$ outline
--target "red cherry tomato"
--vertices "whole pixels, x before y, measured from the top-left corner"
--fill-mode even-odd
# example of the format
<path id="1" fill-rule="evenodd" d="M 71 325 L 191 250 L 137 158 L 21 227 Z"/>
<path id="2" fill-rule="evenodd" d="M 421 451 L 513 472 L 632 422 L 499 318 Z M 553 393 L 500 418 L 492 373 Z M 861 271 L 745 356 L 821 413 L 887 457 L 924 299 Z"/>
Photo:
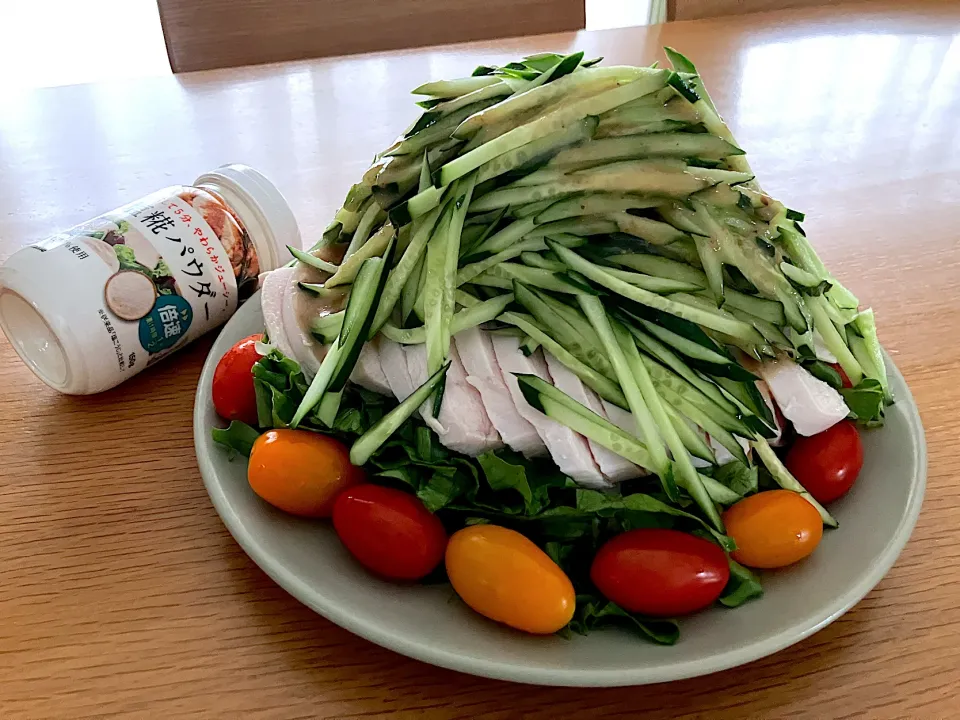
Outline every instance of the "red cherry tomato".
<path id="1" fill-rule="evenodd" d="M 366 483 L 346 490 L 338 496 L 333 509 L 333 525 L 341 541 L 360 563 L 377 575 L 396 580 L 417 580 L 429 574 L 443 559 L 447 541 L 445 529 L 439 519 L 427 510 L 418 498 L 403 491 Z"/>
<path id="2" fill-rule="evenodd" d="M 654 616 L 671 616 L 689 614 L 709 606 L 720 596 L 729 578 L 729 566 L 723 549 L 708 541 L 680 531 L 659 529 L 637 529 L 616 536 L 601 547 L 591 565 L 591 580 L 604 596 L 626 610 Z"/>
<path id="3" fill-rule="evenodd" d="M 787 468 L 818 502 L 825 504 L 834 501 L 848 492 L 858 476 L 863 464 L 863 449 L 858 430 L 853 422 L 845 419 L 825 431 L 809 437 L 799 437 L 786 456 Z"/>
<path id="4" fill-rule="evenodd" d="M 241 340 L 225 353 L 218 363 L 214 373 L 212 388 L 213 403 L 218 415 L 228 420 L 238 420 L 251 425 L 257 425 L 256 398 L 251 370 L 260 357 L 255 348 L 255 343 L 261 339 L 262 334 L 255 334 Z"/>
<path id="5" fill-rule="evenodd" d="M 841 378 L 843 388 L 852 388 L 853 385 L 849 377 L 842 367 L 839 363 L 830 363 L 830 367 L 837 371 Z"/>

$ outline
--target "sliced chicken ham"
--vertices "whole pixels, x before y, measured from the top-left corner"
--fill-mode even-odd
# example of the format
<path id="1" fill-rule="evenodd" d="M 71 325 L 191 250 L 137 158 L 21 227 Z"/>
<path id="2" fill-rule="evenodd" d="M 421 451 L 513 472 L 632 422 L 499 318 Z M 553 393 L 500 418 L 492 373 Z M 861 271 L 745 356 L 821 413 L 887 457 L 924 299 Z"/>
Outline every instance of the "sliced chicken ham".
<path id="1" fill-rule="evenodd" d="M 591 389 L 587 388 L 579 378 L 550 353 L 544 353 L 549 373 L 556 387 L 603 418 L 608 419 L 599 397 Z M 641 476 L 642 471 L 634 464 L 594 441 L 588 439 L 588 444 L 595 460 L 605 478 L 614 483 Z"/>
<path id="2" fill-rule="evenodd" d="M 297 359 L 287 337 L 287 333 L 283 320 L 283 301 L 286 290 L 292 283 L 294 268 L 290 267 L 283 267 L 267 273 L 263 277 L 260 295 L 261 306 L 266 332 L 269 342 L 273 345 L 284 355 L 292 359 Z"/>
<path id="3" fill-rule="evenodd" d="M 299 324 L 294 304 L 296 293 L 301 292 L 292 278 L 285 283 L 282 307 L 283 326 L 286 332 L 287 341 L 293 352 L 293 358 L 297 361 L 305 375 L 310 378 L 316 375 L 325 354 L 324 348 L 313 340 L 312 336 L 304 329 Z"/>
<path id="4" fill-rule="evenodd" d="M 595 462 L 585 437 L 548 418 L 528 404 L 520 391 L 518 382 L 513 373 L 532 374 L 551 382 L 546 364 L 539 350 L 528 357 L 520 351 L 518 338 L 511 336 L 492 335 L 492 340 L 496 358 L 504 380 L 520 414 L 536 428 L 554 461 L 563 472 L 585 487 L 604 488 L 609 486 Z"/>
<path id="5" fill-rule="evenodd" d="M 359 355 L 356 365 L 350 376 L 351 381 L 369 390 L 385 395 L 391 394 L 391 389 L 386 376 L 383 370 L 379 351 L 380 339 L 376 338 L 364 344 Z"/>
<path id="6" fill-rule="evenodd" d="M 434 419 L 428 402 L 419 410 L 425 421 L 435 429 L 442 444 L 450 449 L 473 456 L 502 447 L 500 436 L 488 417 L 478 391 L 467 382 L 467 375 L 455 346 L 452 342 L 449 357 L 450 364 L 446 375 L 443 399 L 438 417 Z M 414 388 L 418 387 L 428 379 L 426 345 L 402 345 L 402 351 L 405 356 L 409 375 Z"/>
<path id="7" fill-rule="evenodd" d="M 816 378 L 804 368 L 785 357 L 762 363 L 759 367 L 760 375 L 767 384 L 774 399 L 786 419 L 792 422 L 799 435 L 808 436 L 824 431 L 846 417 L 849 411 L 841 395 L 827 383 Z"/>
<path id="8" fill-rule="evenodd" d="M 546 454 L 546 448 L 537 431 L 519 412 L 503 379 L 494 351 L 490 335 L 477 327 L 457 333 L 454 339 L 458 354 L 466 371 L 466 381 L 478 391 L 487 415 L 504 442 L 512 449 L 529 457 Z"/>

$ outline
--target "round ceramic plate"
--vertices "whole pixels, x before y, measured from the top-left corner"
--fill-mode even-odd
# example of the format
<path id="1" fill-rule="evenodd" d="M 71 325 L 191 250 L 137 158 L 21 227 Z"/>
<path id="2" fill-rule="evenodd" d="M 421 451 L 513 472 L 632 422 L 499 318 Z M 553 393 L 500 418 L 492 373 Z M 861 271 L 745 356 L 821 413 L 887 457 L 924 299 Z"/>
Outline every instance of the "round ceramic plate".
<path id="1" fill-rule="evenodd" d="M 328 522 L 299 519 L 276 510 L 255 496 L 246 482 L 245 458 L 234 458 L 210 440 L 210 429 L 219 424 L 210 400 L 213 371 L 218 360 L 235 341 L 264 328 L 257 297 L 245 304 L 221 332 L 208 357 L 198 387 L 194 419 L 195 446 L 203 479 L 214 505 L 230 532 L 252 559 L 287 592 L 328 619 L 366 639 L 419 660 L 476 675 L 527 683 L 569 686 L 614 686 L 653 683 L 693 677 L 731 668 L 777 652 L 824 628 L 865 596 L 892 566 L 908 539 L 920 510 L 926 477 L 926 450 L 922 427 L 914 401 L 899 371 L 888 361 L 890 380 L 898 402 L 888 409 L 886 427 L 864 434 L 865 462 L 858 483 L 849 495 L 830 506 L 841 528 L 827 532 L 817 553 L 792 568 L 763 575 L 765 596 L 735 610 L 715 608 L 681 621 L 681 638 L 674 647 L 655 646 L 614 628 L 567 640 L 557 636 L 529 636 L 498 625 L 470 611 L 447 586 L 396 585 L 376 579 L 351 559 Z"/>

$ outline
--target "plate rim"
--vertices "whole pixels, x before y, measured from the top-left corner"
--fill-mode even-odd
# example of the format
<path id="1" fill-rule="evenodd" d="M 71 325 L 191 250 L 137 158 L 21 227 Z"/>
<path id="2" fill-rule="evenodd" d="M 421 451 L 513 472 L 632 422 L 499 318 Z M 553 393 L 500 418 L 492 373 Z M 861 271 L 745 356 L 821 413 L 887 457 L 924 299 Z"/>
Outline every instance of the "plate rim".
<path id="1" fill-rule="evenodd" d="M 323 594 L 275 561 L 232 510 L 220 484 L 214 480 L 217 472 L 211 457 L 203 453 L 204 414 L 210 401 L 205 389 L 209 386 L 219 357 L 213 351 L 223 337 L 231 335 L 231 326 L 241 324 L 242 307 L 221 330 L 204 363 L 195 393 L 193 417 L 194 449 L 204 485 L 217 513 L 234 539 L 255 564 L 283 589 L 300 602 L 337 625 L 364 639 L 403 655 L 432 665 L 491 679 L 537 685 L 567 687 L 616 687 L 642 685 L 694 678 L 738 667 L 772 655 L 807 638 L 831 624 L 866 596 L 892 568 L 912 534 L 918 520 L 926 489 L 928 458 L 926 439 L 916 402 L 902 374 L 884 349 L 887 369 L 901 381 L 907 393 L 897 398 L 897 405 L 903 408 L 917 454 L 916 473 L 913 478 L 905 514 L 875 563 L 861 580 L 833 602 L 824 607 L 825 613 L 815 613 L 816 619 L 791 625 L 773 637 L 741 647 L 736 647 L 708 658 L 669 663 L 652 668 L 626 668 L 614 671 L 583 669 L 541 669 L 507 661 L 495 662 L 461 655 L 437 648 L 413 638 L 392 633 L 356 617 L 335 603 L 326 602 Z M 246 301 L 245 307 L 257 302 L 259 292 Z"/>

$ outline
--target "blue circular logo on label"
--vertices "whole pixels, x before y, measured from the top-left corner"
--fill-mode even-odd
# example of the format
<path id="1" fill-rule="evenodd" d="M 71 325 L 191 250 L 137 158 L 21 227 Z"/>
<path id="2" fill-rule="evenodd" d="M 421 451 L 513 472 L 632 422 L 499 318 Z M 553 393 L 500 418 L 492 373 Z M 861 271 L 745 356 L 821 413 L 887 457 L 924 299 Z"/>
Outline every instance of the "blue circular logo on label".
<path id="1" fill-rule="evenodd" d="M 179 295 L 160 295 L 151 311 L 139 321 L 139 339 L 141 344 L 151 355 L 173 347 L 187 332 L 192 322 L 193 310 L 187 301 Z"/>

